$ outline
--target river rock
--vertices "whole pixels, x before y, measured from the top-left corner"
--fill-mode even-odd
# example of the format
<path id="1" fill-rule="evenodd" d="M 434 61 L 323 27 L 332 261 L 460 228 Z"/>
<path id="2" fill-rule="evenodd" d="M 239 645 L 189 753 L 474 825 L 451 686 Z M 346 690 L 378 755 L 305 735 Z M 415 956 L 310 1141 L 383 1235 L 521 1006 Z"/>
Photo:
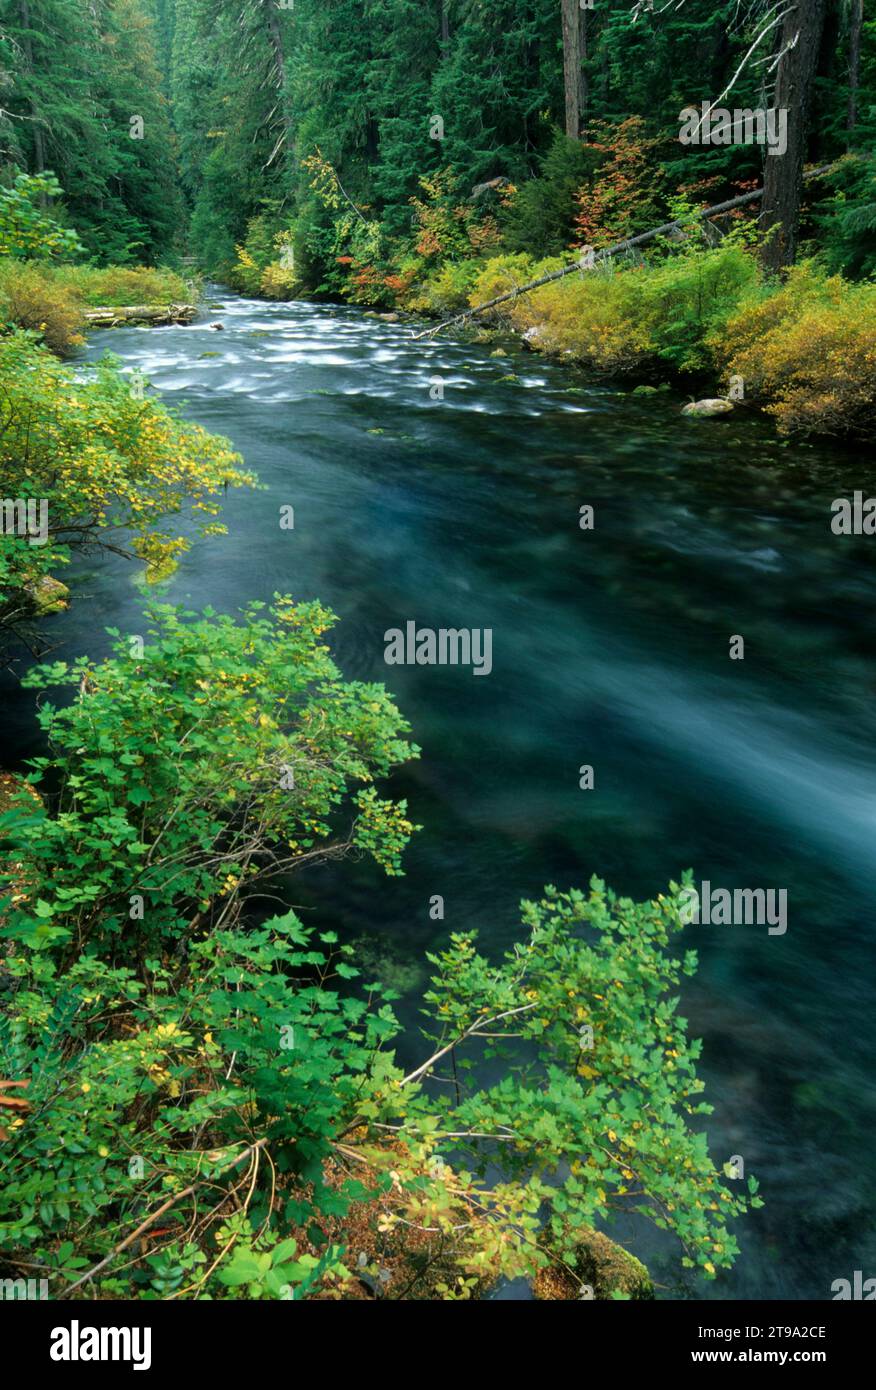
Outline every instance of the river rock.
<path id="1" fill-rule="evenodd" d="M 703 418 L 722 415 L 731 412 L 734 407 L 733 402 L 725 398 L 709 398 L 690 403 L 683 407 L 682 415 Z"/>
<path id="2" fill-rule="evenodd" d="M 604 1234 L 585 1226 L 577 1229 L 575 1235 L 575 1257 L 570 1261 L 565 1255 L 563 1260 L 540 1271 L 533 1282 L 533 1292 L 537 1300 L 610 1300 L 616 1290 L 628 1299 L 637 1301 L 654 1299 L 654 1290 L 647 1268 L 634 1256 Z"/>
<path id="3" fill-rule="evenodd" d="M 68 606 L 70 589 L 60 581 L 49 576 L 45 576 L 38 581 L 25 587 L 25 592 L 30 600 L 36 613 L 41 616 L 59 612 L 65 610 Z"/>
<path id="4" fill-rule="evenodd" d="M 533 325 L 525 330 L 522 336 L 522 341 L 523 345 L 533 351 L 538 351 L 542 345 L 544 335 L 544 331 L 542 327 L 538 325 Z"/>

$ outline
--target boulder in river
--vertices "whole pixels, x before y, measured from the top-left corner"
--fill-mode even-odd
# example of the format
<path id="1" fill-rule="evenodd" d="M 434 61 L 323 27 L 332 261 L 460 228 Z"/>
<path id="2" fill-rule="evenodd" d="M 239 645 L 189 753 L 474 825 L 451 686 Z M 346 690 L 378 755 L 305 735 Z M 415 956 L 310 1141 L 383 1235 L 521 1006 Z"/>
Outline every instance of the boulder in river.
<path id="1" fill-rule="evenodd" d="M 567 1301 L 575 1299 L 596 1300 L 611 1300 L 616 1290 L 627 1299 L 637 1301 L 654 1299 L 654 1290 L 647 1268 L 624 1248 L 602 1233 L 585 1226 L 575 1232 L 575 1258 L 570 1261 L 567 1257 L 549 1265 L 535 1276 L 532 1287 L 536 1300 Z"/>
<path id="2" fill-rule="evenodd" d="M 688 403 L 682 410 L 682 415 L 702 418 L 720 416 L 731 412 L 734 408 L 733 402 L 725 398 L 707 398 L 700 401 Z"/>
<path id="3" fill-rule="evenodd" d="M 43 616 L 65 610 L 68 605 L 70 589 L 60 581 L 49 576 L 45 576 L 35 582 L 25 586 L 25 593 L 30 600 L 36 614 Z"/>
<path id="4" fill-rule="evenodd" d="M 538 351 L 543 344 L 544 334 L 544 328 L 538 325 L 533 325 L 525 330 L 522 336 L 522 342 L 524 346 L 533 351 Z"/>

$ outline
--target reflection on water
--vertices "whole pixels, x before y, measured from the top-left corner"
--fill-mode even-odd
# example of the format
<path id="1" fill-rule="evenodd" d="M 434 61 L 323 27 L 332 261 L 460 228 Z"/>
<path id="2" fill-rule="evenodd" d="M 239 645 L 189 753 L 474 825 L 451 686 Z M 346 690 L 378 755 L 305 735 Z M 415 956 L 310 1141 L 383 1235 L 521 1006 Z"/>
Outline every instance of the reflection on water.
<path id="1" fill-rule="evenodd" d="M 651 896 L 686 865 L 715 885 L 787 888 L 790 926 L 784 937 L 756 927 L 689 927 L 702 966 L 682 1009 L 706 1044 L 702 1069 L 715 1110 L 707 1126 L 717 1162 L 737 1153 L 760 1179 L 767 1206 L 744 1225 L 738 1267 L 704 1292 L 712 1297 L 829 1297 L 831 1280 L 859 1268 L 876 1275 L 874 1097 L 869 1043 L 875 997 L 871 879 L 876 808 L 872 544 L 830 533 L 830 501 L 874 484 L 861 460 L 842 450 L 780 442 L 768 424 L 743 412 L 721 421 L 682 421 L 674 394 L 645 398 L 583 384 L 569 372 L 514 350 L 504 357 L 449 340 L 413 343 L 410 329 L 330 307 L 262 304 L 230 296 L 210 314 L 225 324 L 95 334 L 91 358 L 108 346 L 190 416 L 233 439 L 268 490 L 227 497 L 229 536 L 197 544 L 168 589 L 172 600 L 229 609 L 280 590 L 325 600 L 342 616 L 333 647 L 346 676 L 385 680 L 413 725 L 424 758 L 395 779 L 424 828 L 407 855 L 407 877 L 389 881 L 368 865 L 329 866 L 295 882 L 292 898 L 306 915 L 378 943 L 412 987 L 402 1015 L 416 1023 L 416 961 L 445 931 L 475 926 L 494 951 L 514 940 L 517 902 L 550 882 L 582 885 L 594 871 L 628 894 Z M 104 651 L 103 625 L 136 631 L 141 601 L 124 562 L 111 557 L 81 564 L 77 604 L 49 626 L 60 654 Z M 477 681 L 467 669 L 385 667 L 382 633 L 412 619 L 422 626 L 493 628 L 493 674 Z M 685 1289 L 674 1246 L 634 1224 L 622 1230 L 672 1294 Z M 27 752 L 36 748 L 31 697 L 8 685 L 14 740 Z M 595 766 L 596 790 L 578 791 L 578 767 Z M 446 922 L 429 921 L 429 897 L 444 895 Z M 745 636 L 745 662 L 728 660 L 731 635 Z M 579 506 L 596 508 L 595 530 L 578 529 Z M 279 507 L 295 506 L 295 531 L 279 529 Z M 430 398 L 435 377 L 442 378 L 444 400 Z"/>

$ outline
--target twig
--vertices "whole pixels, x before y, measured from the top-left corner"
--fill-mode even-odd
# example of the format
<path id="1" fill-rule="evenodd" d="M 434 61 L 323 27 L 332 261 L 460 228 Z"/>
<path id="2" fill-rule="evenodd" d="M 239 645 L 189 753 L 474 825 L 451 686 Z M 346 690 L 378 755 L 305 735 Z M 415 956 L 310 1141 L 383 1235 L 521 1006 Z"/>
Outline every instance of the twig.
<path id="1" fill-rule="evenodd" d="M 199 1185 L 208 1179 L 200 1179 L 181 1192 L 172 1196 L 159 1208 L 145 1219 L 131 1234 L 118 1244 L 114 1248 L 106 1257 L 61 1292 L 60 1298 L 68 1297 L 74 1290 L 90 1280 L 103 1269 L 119 1254 L 135 1241 L 154 1222 L 179 1201 L 193 1194 Z M 222 1170 L 223 1173 L 238 1166 L 246 1158 L 262 1148 L 267 1142 L 267 1138 L 263 1138 L 245 1150 Z"/>

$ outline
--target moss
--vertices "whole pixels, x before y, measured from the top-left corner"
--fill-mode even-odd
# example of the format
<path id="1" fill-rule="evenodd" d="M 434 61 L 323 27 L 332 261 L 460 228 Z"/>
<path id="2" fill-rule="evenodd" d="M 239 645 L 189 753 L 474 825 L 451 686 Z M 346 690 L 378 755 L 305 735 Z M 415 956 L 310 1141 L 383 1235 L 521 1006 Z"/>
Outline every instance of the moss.
<path id="1" fill-rule="evenodd" d="M 728 414 L 734 409 L 733 403 L 728 399 L 720 398 L 709 398 L 696 402 L 690 403 L 683 408 L 682 414 L 689 417 L 704 418 L 710 418 Z"/>
<path id="2" fill-rule="evenodd" d="M 413 958 L 404 958 L 399 954 L 382 946 L 369 937 L 362 937 L 351 941 L 356 953 L 356 963 L 369 979 L 376 979 L 383 986 L 403 994 L 409 994 L 423 986 L 425 971 L 421 961 Z"/>
<path id="3" fill-rule="evenodd" d="M 653 1287 L 647 1270 L 642 1262 L 604 1234 L 591 1228 L 585 1228 L 576 1239 L 577 1256 L 573 1267 L 552 1265 L 538 1274 L 533 1281 L 533 1291 L 537 1299 L 558 1301 L 581 1298 L 583 1289 L 592 1289 L 595 1300 L 608 1300 L 617 1292 L 632 1300 L 645 1300 L 654 1298 Z"/>
<path id="4" fill-rule="evenodd" d="M 44 576 L 37 582 L 27 587 L 26 591 L 35 611 L 40 617 L 63 611 L 68 607 L 70 589 L 60 581 L 49 576 Z"/>

